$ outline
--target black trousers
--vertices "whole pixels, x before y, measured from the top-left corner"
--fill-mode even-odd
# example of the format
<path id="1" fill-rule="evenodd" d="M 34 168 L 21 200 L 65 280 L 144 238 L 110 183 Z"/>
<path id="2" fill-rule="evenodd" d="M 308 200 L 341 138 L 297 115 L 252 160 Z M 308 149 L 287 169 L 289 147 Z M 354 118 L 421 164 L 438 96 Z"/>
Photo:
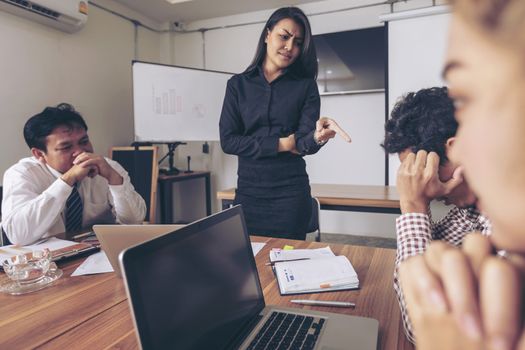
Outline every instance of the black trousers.
<path id="1" fill-rule="evenodd" d="M 246 221 L 249 234 L 281 238 L 304 240 L 306 236 L 307 230 L 311 215 L 311 198 L 309 188 L 302 194 L 295 194 L 287 196 L 281 196 L 274 198 L 259 198 L 252 196 L 245 195 L 241 193 L 236 193 L 234 203 L 242 205 Z"/>

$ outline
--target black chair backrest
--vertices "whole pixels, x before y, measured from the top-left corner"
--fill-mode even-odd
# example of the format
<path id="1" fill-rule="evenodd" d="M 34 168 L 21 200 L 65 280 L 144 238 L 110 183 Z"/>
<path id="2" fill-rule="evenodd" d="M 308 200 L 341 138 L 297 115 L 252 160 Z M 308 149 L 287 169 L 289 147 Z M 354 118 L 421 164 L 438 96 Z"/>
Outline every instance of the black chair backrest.
<path id="1" fill-rule="evenodd" d="M 146 203 L 147 209 L 146 220 L 151 223 L 155 223 L 156 210 L 156 196 L 158 175 L 157 152 L 157 147 L 151 146 L 142 146 L 138 147 L 113 147 L 111 150 L 111 158 L 119 163 L 129 174 L 131 182 L 138 193 L 142 196 Z"/>
<path id="2" fill-rule="evenodd" d="M 317 198 L 313 197 L 312 196 L 311 201 L 312 208 L 310 220 L 308 225 L 307 232 L 313 232 L 317 231 L 316 241 L 320 241 L 321 237 L 319 217 L 320 215 L 320 204 Z"/>
<path id="3" fill-rule="evenodd" d="M 0 246 L 8 245 L 11 244 L 6 235 L 2 227 L 0 225 L 0 233 L 1 231 L 0 240 Z M 1 221 L 1 210 L 3 195 L 3 188 L 4 187 L 0 186 L 0 223 Z"/>
<path id="4" fill-rule="evenodd" d="M 0 225 L 0 246 L 9 245 L 10 243 L 7 237 L 4 232 L 3 228 Z M 4 187 L 0 186 L 0 223 L 1 221 L 1 207 L 3 196 L 3 188 Z"/>
<path id="5" fill-rule="evenodd" d="M 2 227 L 0 226 L 1 235 L 0 240 L 0 246 L 4 246 L 12 244 L 11 243 L 7 237 Z"/>

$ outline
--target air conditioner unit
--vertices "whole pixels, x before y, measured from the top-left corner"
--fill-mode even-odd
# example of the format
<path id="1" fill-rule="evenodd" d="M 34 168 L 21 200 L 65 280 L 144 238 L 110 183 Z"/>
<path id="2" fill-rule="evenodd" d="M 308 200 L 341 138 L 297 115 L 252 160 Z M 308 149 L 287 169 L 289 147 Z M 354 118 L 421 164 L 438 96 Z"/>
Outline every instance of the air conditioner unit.
<path id="1" fill-rule="evenodd" d="M 55 28 L 67 32 L 72 33 L 81 29 L 85 24 L 87 20 L 88 8 L 88 0 L 0 0 L 0 10 L 2 10 Z"/>

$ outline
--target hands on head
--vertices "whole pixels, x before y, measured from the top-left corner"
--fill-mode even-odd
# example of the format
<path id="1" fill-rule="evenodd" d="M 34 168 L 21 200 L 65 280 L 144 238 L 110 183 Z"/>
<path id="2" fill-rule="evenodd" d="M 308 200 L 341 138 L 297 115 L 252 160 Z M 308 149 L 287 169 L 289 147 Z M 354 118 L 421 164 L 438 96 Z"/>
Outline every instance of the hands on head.
<path id="1" fill-rule="evenodd" d="M 88 152 L 83 152 L 76 155 L 76 156 L 73 162 L 73 166 L 65 173 L 64 173 L 61 178 L 72 187 L 76 183 L 81 181 L 86 177 L 94 177 L 99 175 L 107 179 L 110 185 L 119 185 L 123 183 L 123 179 L 107 162 L 102 156 Z"/>
<path id="2" fill-rule="evenodd" d="M 397 188 L 400 195 L 400 201 L 401 209 L 403 213 L 413 212 L 426 213 L 430 202 L 434 199 L 446 196 L 459 185 L 463 182 L 463 177 L 461 173 L 461 167 L 456 168 L 450 180 L 442 182 L 439 177 L 439 157 L 437 153 L 433 152 L 429 153 L 420 149 L 417 153 L 409 152 L 403 160 L 398 170 L 397 177 Z"/>
<path id="3" fill-rule="evenodd" d="M 525 344 L 521 316 L 522 300 L 520 268 L 515 263 L 490 255 L 493 249 L 487 237 L 477 234 L 471 234 L 466 236 L 461 250 L 439 241 L 433 242 L 424 254 L 409 259 L 400 265 L 400 280 L 415 334 L 418 348 L 425 349 L 439 348 L 456 349 L 486 348 L 491 349 L 512 349 L 518 344 L 521 349 Z"/>

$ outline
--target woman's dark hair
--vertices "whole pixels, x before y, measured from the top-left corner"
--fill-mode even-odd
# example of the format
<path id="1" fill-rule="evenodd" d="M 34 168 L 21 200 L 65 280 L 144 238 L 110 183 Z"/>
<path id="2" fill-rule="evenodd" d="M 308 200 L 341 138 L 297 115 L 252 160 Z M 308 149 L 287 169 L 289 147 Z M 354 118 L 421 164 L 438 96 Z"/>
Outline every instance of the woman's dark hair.
<path id="1" fill-rule="evenodd" d="M 259 39 L 254 58 L 248 67 L 245 72 L 252 71 L 261 65 L 266 56 L 266 45 L 265 40 L 268 30 L 271 31 L 278 22 L 284 19 L 291 19 L 302 27 L 304 35 L 301 52 L 297 60 L 289 67 L 290 71 L 299 76 L 316 79 L 318 71 L 318 65 L 315 47 L 312 37 L 311 27 L 308 19 L 302 10 L 296 7 L 283 7 L 274 12 L 267 21 Z"/>
<path id="2" fill-rule="evenodd" d="M 54 129 L 60 126 L 64 126 L 72 128 L 79 127 L 87 131 L 88 128 L 82 116 L 69 104 L 65 103 L 61 103 L 55 107 L 46 107 L 42 112 L 31 117 L 25 124 L 23 132 L 25 141 L 30 148 L 36 148 L 47 152 L 46 137 L 52 133 Z"/>
<path id="3" fill-rule="evenodd" d="M 409 148 L 414 152 L 421 150 L 429 152 L 436 152 L 439 156 L 441 165 L 447 160 L 446 153 L 446 143 L 448 139 L 456 135 L 458 124 L 454 116 L 455 109 L 452 101 L 448 95 L 448 89 L 444 87 L 434 87 L 409 93 L 396 103 L 391 113 L 391 118 L 385 123 L 385 140 L 381 146 L 389 153 L 399 153 Z"/>

